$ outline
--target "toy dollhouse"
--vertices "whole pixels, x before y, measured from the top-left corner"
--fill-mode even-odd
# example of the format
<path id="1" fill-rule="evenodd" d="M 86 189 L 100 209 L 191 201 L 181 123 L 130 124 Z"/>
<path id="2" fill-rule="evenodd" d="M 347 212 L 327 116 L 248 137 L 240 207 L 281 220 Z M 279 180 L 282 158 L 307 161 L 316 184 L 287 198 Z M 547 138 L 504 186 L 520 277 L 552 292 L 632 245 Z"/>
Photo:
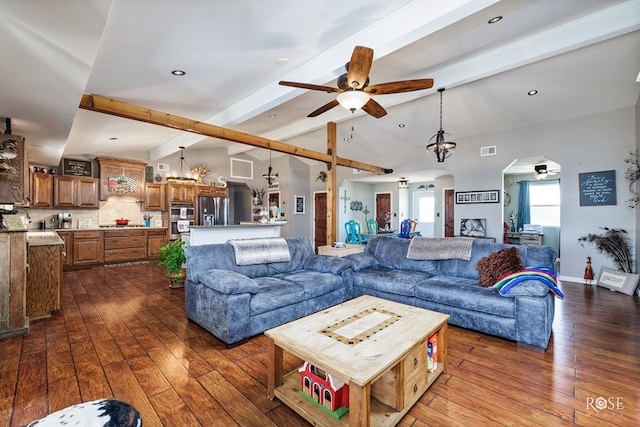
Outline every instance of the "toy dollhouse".
<path id="1" fill-rule="evenodd" d="M 300 393 L 318 406 L 324 409 L 334 417 L 339 418 L 343 415 L 348 412 L 349 402 L 349 386 L 330 374 L 307 362 L 305 362 L 299 370 L 301 378 L 301 386 Z"/>

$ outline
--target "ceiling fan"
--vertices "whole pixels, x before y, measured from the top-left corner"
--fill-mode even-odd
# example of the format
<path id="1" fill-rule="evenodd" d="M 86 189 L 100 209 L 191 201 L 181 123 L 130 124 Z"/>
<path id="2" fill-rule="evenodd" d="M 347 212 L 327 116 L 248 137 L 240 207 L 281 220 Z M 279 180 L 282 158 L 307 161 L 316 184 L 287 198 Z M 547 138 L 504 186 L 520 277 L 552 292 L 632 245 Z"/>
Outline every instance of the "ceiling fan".
<path id="1" fill-rule="evenodd" d="M 541 180 L 545 179 L 548 175 L 555 175 L 559 172 L 554 170 L 549 170 L 547 165 L 543 164 L 539 164 L 541 165 L 536 165 L 535 164 L 534 169 L 536 173 L 536 178 L 537 180 Z"/>
<path id="2" fill-rule="evenodd" d="M 373 49 L 361 46 L 355 46 L 350 61 L 344 66 L 347 72 L 338 78 L 336 87 L 285 81 L 279 81 L 281 85 L 330 93 L 334 92 L 339 93 L 337 98 L 322 106 L 311 113 L 306 117 L 315 117 L 331 109 L 340 104 L 353 112 L 360 108 L 377 119 L 387 114 L 386 110 L 370 96 L 376 95 L 393 94 L 433 88 L 433 79 L 423 79 L 407 80 L 369 85 L 369 73 L 373 59 Z"/>

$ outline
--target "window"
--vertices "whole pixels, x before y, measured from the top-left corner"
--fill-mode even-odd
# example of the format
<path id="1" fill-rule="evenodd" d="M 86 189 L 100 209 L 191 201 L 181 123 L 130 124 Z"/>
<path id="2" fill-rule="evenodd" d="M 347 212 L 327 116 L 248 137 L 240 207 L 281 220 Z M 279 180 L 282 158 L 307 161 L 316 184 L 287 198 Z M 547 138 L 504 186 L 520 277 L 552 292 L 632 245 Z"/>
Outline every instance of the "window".
<path id="1" fill-rule="evenodd" d="M 530 220 L 532 224 L 537 224 L 547 226 L 560 227 L 560 184 L 559 180 L 551 181 L 531 182 L 529 190 Z"/>
<path id="2" fill-rule="evenodd" d="M 416 218 L 418 223 L 435 223 L 435 200 L 433 191 L 426 192 L 414 192 L 414 218 Z"/>

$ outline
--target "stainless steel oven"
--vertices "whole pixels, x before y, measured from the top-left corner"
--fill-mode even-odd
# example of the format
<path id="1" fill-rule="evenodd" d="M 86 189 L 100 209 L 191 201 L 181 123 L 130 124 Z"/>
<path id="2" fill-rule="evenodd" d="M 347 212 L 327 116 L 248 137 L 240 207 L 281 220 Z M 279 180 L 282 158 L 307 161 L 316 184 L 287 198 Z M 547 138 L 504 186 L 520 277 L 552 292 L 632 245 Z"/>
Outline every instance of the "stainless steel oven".
<path id="1" fill-rule="evenodd" d="M 188 233 L 190 226 L 194 225 L 195 215 L 195 208 L 194 204 L 188 203 L 175 203 L 170 205 L 170 209 L 169 213 L 170 217 L 170 239 L 174 240 L 180 238 L 180 233 Z"/>

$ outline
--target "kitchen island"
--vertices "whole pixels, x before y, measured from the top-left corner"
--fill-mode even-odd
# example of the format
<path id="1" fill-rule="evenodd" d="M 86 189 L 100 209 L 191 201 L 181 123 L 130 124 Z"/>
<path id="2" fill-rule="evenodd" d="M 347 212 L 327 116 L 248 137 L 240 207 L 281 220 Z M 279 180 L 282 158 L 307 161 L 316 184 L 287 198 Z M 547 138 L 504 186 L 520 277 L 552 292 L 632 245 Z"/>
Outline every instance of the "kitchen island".
<path id="1" fill-rule="evenodd" d="M 281 237 L 281 227 L 287 224 L 285 220 L 271 223 L 247 222 L 243 222 L 239 224 L 229 225 L 199 226 L 191 226 L 189 233 L 183 234 L 183 240 L 189 245 L 193 246 L 218 243 L 224 243 L 231 239 L 241 239 L 267 237 Z"/>

